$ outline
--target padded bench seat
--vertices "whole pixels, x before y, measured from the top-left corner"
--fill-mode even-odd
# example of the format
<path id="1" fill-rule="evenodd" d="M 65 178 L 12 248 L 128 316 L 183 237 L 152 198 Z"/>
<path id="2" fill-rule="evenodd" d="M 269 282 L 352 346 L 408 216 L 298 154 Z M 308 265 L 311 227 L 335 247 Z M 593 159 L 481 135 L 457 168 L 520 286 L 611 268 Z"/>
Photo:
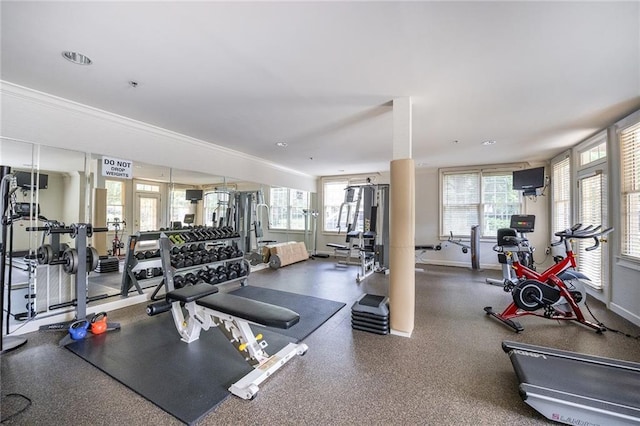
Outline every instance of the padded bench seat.
<path id="1" fill-rule="evenodd" d="M 326 245 L 337 250 L 350 250 L 350 248 L 348 246 L 335 243 L 327 243 Z"/>
<path id="2" fill-rule="evenodd" d="M 206 296 L 217 293 L 219 290 L 215 285 L 204 283 L 193 285 L 189 285 L 172 291 L 166 294 L 166 300 L 169 302 L 173 302 L 177 301 L 186 303 L 193 302 L 193 301 Z"/>
<path id="3" fill-rule="evenodd" d="M 255 323 L 276 328 L 287 329 L 298 323 L 300 318 L 298 314 L 290 309 L 275 305 L 226 293 L 217 293 L 196 300 L 197 305 L 217 311 Z"/>

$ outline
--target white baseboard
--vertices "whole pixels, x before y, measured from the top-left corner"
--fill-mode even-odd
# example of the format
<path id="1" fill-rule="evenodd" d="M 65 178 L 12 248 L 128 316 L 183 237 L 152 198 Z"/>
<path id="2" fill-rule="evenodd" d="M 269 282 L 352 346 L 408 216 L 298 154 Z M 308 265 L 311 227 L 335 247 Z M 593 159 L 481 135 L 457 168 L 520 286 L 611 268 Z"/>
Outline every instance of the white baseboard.
<path id="1" fill-rule="evenodd" d="M 640 316 L 631 312 L 624 308 L 612 302 L 609 307 L 611 311 L 617 314 L 631 322 L 636 326 L 640 326 Z"/>
<path id="2" fill-rule="evenodd" d="M 443 260 L 428 260 L 420 262 L 416 262 L 417 265 L 423 265 L 442 266 L 459 267 L 471 269 L 470 262 L 453 261 Z M 494 264 L 481 264 L 480 267 L 481 270 L 501 270 L 501 266 Z"/>
<path id="3" fill-rule="evenodd" d="M 396 335 L 401 337 L 405 337 L 410 338 L 412 334 L 412 332 L 405 332 L 397 330 L 391 329 L 389 334 Z"/>

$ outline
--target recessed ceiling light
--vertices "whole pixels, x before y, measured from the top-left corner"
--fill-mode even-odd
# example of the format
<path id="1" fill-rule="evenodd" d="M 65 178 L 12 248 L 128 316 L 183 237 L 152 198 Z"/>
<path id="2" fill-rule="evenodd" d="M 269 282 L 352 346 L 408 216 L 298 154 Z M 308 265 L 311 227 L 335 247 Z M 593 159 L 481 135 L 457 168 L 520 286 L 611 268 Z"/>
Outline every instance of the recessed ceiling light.
<path id="1" fill-rule="evenodd" d="M 487 146 L 491 145 L 496 144 L 496 141 L 494 140 L 486 140 L 482 142 L 482 145 Z"/>
<path id="2" fill-rule="evenodd" d="M 81 65 L 90 65 L 92 64 L 92 60 L 88 57 L 82 54 L 76 52 L 66 51 L 65 51 L 61 53 L 63 57 L 73 63 Z"/>
<path id="3" fill-rule="evenodd" d="M 285 142 L 277 142 L 275 145 L 279 147 L 282 147 L 283 148 L 288 146 L 289 145 Z"/>

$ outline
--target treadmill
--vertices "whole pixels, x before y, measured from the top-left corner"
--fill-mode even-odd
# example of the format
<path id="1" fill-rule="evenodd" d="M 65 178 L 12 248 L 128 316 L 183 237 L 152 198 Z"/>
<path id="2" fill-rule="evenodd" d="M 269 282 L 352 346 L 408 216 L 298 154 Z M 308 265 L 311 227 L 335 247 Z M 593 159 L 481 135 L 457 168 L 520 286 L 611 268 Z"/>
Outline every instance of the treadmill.
<path id="1" fill-rule="evenodd" d="M 547 418 L 554 421 L 574 425 L 640 425 L 640 364 L 608 358 L 592 356 L 533 345 L 504 341 L 502 345 L 503 350 L 508 353 L 520 384 L 519 391 L 524 401 Z"/>

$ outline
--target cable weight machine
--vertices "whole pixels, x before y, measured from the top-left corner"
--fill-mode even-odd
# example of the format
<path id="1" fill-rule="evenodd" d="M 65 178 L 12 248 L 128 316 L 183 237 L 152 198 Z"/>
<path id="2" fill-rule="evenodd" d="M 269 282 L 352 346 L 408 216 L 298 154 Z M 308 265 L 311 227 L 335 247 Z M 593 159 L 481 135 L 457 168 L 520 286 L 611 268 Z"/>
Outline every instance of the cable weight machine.
<path id="1" fill-rule="evenodd" d="M 4 310 L 6 259 L 7 253 L 11 253 L 12 247 L 7 247 L 7 229 L 9 225 L 9 219 L 6 214 L 9 213 L 10 186 L 10 182 L 13 178 L 10 167 L 6 166 L 0 166 L 0 221 L 1 235 L 0 254 L 0 304 Z M 10 308 L 7 311 L 7 335 L 2 335 L 0 342 L 0 353 L 4 353 L 19 348 L 28 341 L 22 336 L 9 336 L 9 314 Z M 11 269 L 9 269 L 9 277 L 7 289 L 7 294 L 8 302 L 10 305 L 11 279 Z M 0 333 L 4 333 L 3 328 L 3 323 L 4 315 L 0 315 Z"/>

